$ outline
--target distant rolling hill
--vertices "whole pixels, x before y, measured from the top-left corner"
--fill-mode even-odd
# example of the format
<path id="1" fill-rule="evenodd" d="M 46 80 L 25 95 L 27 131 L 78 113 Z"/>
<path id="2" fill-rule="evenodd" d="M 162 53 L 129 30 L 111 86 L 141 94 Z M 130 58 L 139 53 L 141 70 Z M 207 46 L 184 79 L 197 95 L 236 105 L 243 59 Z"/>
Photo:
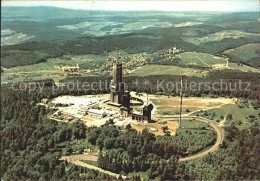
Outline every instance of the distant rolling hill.
<path id="1" fill-rule="evenodd" d="M 256 43 L 254 44 L 250 44 L 242 45 L 242 46 L 231 49 L 228 49 L 222 53 L 230 57 L 231 60 L 236 62 L 245 63 L 255 67 L 260 68 L 260 44 L 256 44 Z"/>
<path id="2" fill-rule="evenodd" d="M 105 51 L 109 52 L 116 49 L 123 50 L 129 53 L 139 53 L 143 52 L 152 53 L 175 46 L 181 49 L 185 52 L 199 52 L 199 56 L 194 57 L 194 62 L 189 61 L 185 62 L 188 58 L 182 63 L 193 64 L 197 64 L 200 66 L 207 66 L 198 57 L 205 57 L 209 53 L 212 57 L 208 56 L 210 62 L 215 55 L 224 53 L 233 61 L 247 63 L 251 66 L 259 67 L 259 52 L 256 50 L 253 56 L 246 56 L 244 61 L 230 53 L 224 51 L 253 43 L 260 43 L 260 36 L 257 32 L 259 31 L 255 24 L 258 17 L 258 13 L 236 13 L 178 12 L 121 12 L 99 11 L 85 11 L 73 10 L 50 7 L 36 7 L 32 8 L 20 7 L 2 7 L 1 33 L 2 66 L 9 67 L 32 64 L 41 62 L 42 58 L 37 55 L 44 55 L 44 59 L 66 55 L 74 55 L 99 54 Z M 27 59 L 17 59 L 17 56 L 23 54 L 27 57 Z M 194 56 L 185 53 L 182 56 Z"/>

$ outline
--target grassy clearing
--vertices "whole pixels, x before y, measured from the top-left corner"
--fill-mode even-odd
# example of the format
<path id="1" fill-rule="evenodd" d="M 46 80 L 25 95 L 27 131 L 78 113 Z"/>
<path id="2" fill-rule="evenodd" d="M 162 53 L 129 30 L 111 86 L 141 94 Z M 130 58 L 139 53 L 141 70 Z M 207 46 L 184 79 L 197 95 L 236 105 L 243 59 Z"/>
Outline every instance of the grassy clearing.
<path id="1" fill-rule="evenodd" d="M 236 99 L 224 98 L 214 98 L 190 97 L 186 98 L 186 96 L 183 100 L 183 114 L 185 115 L 202 116 L 220 123 L 220 125 L 226 125 L 235 124 L 242 129 L 247 128 L 253 125 L 257 122 L 260 123 L 259 109 L 255 108 L 257 104 L 256 101 L 250 100 L 247 102 L 239 99 L 236 104 Z M 166 117 L 177 116 L 179 113 L 179 97 L 175 97 L 161 96 L 150 95 L 150 101 L 154 104 L 155 108 L 153 115 L 153 119 L 158 120 L 165 120 L 170 119 Z M 182 125 L 186 128 L 186 125 L 190 126 L 194 125 L 192 121 L 184 120 Z M 227 117 L 230 113 L 232 115 L 232 119 L 227 119 Z M 199 126 L 198 124 L 194 126 Z"/>
<path id="2" fill-rule="evenodd" d="M 226 60 L 224 58 L 215 56 L 205 53 L 190 52 L 180 53 L 181 61 L 181 63 L 187 65 L 195 65 L 203 67 L 213 67 L 211 66 L 222 64 L 224 67 L 226 63 Z"/>
<path id="3" fill-rule="evenodd" d="M 240 108 L 239 105 L 235 104 L 229 104 L 227 105 L 223 105 L 223 107 L 221 108 L 216 108 L 205 111 L 194 113 L 194 115 L 198 115 L 201 116 L 206 117 L 219 123 L 221 123 L 221 125 L 226 125 L 235 124 L 240 128 L 242 129 L 247 128 L 253 125 L 257 122 L 260 123 L 259 115 L 259 110 L 257 110 L 250 106 L 248 107 L 244 106 Z M 231 115 L 231 119 L 230 116 L 227 115 Z"/>
<path id="4" fill-rule="evenodd" d="M 210 129 L 211 127 L 206 123 L 200 121 L 189 119 L 191 120 L 182 120 L 181 123 L 181 127 L 184 129 L 200 129 L 205 128 Z"/>
<path id="5" fill-rule="evenodd" d="M 136 70 L 135 70 L 128 75 L 133 76 L 141 76 L 158 75 L 179 75 L 196 76 L 201 77 L 207 73 L 207 72 L 202 71 L 191 68 L 183 68 L 178 66 L 164 65 L 149 65 L 145 66 Z"/>
<path id="6" fill-rule="evenodd" d="M 227 59 L 225 58 L 212 55 L 205 53 L 190 52 L 186 52 L 181 54 L 180 53 L 181 58 L 181 62 L 179 63 L 186 65 L 194 65 L 202 67 L 206 67 L 216 69 L 226 69 L 228 68 L 242 71 L 245 72 L 249 71 L 254 72 L 260 72 L 260 70 L 246 65 L 240 65 L 236 63 L 229 62 L 228 65 L 228 67 L 226 66 L 227 62 Z M 255 44 L 253 44 L 252 48 L 253 50 L 248 51 L 252 53 L 252 54 L 251 58 L 254 59 L 258 57 L 257 51 L 260 51 L 259 47 L 257 50 Z M 247 50 L 246 48 L 248 48 L 249 49 L 251 46 L 243 48 L 246 50 L 239 50 L 242 51 L 242 52 Z M 246 55 L 241 55 L 242 57 L 244 56 L 245 57 L 249 54 L 247 53 L 244 54 Z M 231 60 L 233 60 L 232 57 Z"/>
<path id="7" fill-rule="evenodd" d="M 105 57 L 103 56 L 95 55 L 91 55 L 71 56 L 67 55 L 62 58 L 51 58 L 46 60 L 46 62 L 29 65 L 15 67 L 9 68 L 4 70 L 4 72 L 1 77 L 1 81 L 4 82 L 16 82 L 20 81 L 37 80 L 42 80 L 51 78 L 52 79 L 57 80 L 65 78 L 63 70 L 59 67 L 64 66 L 74 66 L 78 63 L 80 68 L 80 73 L 83 75 L 88 74 L 83 72 L 84 69 L 89 69 L 99 65 L 100 63 L 101 65 L 104 60 L 105 62 Z"/>
<path id="8" fill-rule="evenodd" d="M 212 98 L 204 97 L 206 98 L 200 97 L 185 97 L 183 100 L 183 114 L 190 114 L 195 111 L 199 111 L 202 109 L 204 110 L 216 108 L 220 108 L 224 105 L 229 104 L 235 104 L 235 99 L 221 98 Z M 155 109 L 154 116 L 156 117 L 165 116 L 169 115 L 170 116 L 179 114 L 179 110 L 180 98 L 178 97 L 158 96 L 152 95 L 150 97 L 150 101 L 155 105 Z"/>

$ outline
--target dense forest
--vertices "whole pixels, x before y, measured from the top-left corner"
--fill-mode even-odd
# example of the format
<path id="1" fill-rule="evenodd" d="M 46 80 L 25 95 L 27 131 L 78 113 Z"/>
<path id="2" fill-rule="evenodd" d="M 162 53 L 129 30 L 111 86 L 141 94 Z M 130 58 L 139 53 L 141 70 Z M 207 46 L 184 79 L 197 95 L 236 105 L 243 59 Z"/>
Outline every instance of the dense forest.
<path id="1" fill-rule="evenodd" d="M 46 116 L 48 112 L 44 107 L 40 107 L 35 104 L 38 98 L 37 94 L 29 94 L 28 92 L 16 91 L 5 88 L 1 90 L 2 101 L 1 99 L 1 175 L 3 180 L 52 180 L 63 179 L 67 180 L 96 179 L 112 179 L 110 176 L 91 170 L 66 163 L 64 161 L 60 161 L 59 159 L 67 145 L 70 147 L 70 142 L 74 140 L 86 140 L 86 126 L 80 122 L 72 124 L 59 123 L 49 120 Z"/>
<path id="2" fill-rule="evenodd" d="M 47 86 L 41 94 L 37 90 L 33 92 L 23 91 L 16 91 L 4 86 L 1 92 L 1 173 L 3 179 L 8 180 L 51 180 L 64 179 L 75 180 L 98 179 L 114 179 L 109 176 L 99 172 L 76 166 L 60 160 L 61 155 L 69 155 L 73 153 L 82 153 L 85 147 L 96 146 L 101 150 L 98 160 L 98 165 L 102 168 L 122 174 L 127 174 L 134 179 L 138 179 L 145 174 L 149 179 L 178 180 L 253 180 L 259 179 L 259 172 L 258 167 L 260 146 L 258 142 L 260 135 L 259 126 L 257 123 L 248 130 L 240 130 L 233 124 L 225 128 L 225 136 L 224 143 L 218 151 L 196 160 L 187 162 L 178 162 L 179 157 L 185 156 L 187 142 L 192 141 L 187 139 L 181 142 L 168 135 L 157 137 L 146 129 L 139 133 L 129 127 L 126 129 L 107 124 L 99 128 L 89 128 L 80 122 L 70 123 L 55 122 L 48 119 L 49 110 L 36 104 L 41 99 L 45 97 L 51 98 L 63 94 L 73 93 L 74 92 L 59 92 L 55 94 L 51 91 L 50 87 Z M 51 80 L 45 84 L 51 86 Z M 180 132 L 178 136 L 186 136 Z M 190 147 L 191 154 L 194 148 Z"/>
<path id="3" fill-rule="evenodd" d="M 134 136 L 133 131 L 129 130 L 126 138 L 115 138 L 114 135 L 109 134 L 102 142 L 99 136 L 96 140 L 101 147 L 105 145 L 110 144 L 109 139 L 115 140 L 115 146 L 105 151 L 105 155 L 100 154 L 98 161 L 100 167 L 116 172 L 125 173 L 134 172 L 136 173 L 145 172 L 150 179 L 169 180 L 239 180 L 248 179 L 250 180 L 259 179 L 259 172 L 258 168 L 259 158 L 259 146 L 258 139 L 260 138 L 259 129 L 254 126 L 247 130 L 240 131 L 233 125 L 225 128 L 226 134 L 227 135 L 221 148 L 216 152 L 197 160 L 186 162 L 178 162 L 178 148 L 170 146 L 167 142 L 157 142 L 152 134 L 144 130 L 140 136 Z M 128 143 L 127 147 L 122 143 Z M 135 141 L 134 144 L 131 139 Z"/>
<path id="4" fill-rule="evenodd" d="M 7 68 L 19 66 L 23 66 L 33 64 L 45 62 L 48 60 L 46 59 L 51 57 L 47 55 L 49 54 L 35 51 L 22 51 L 16 50 L 14 51 L 5 51 L 1 53 L 1 66 Z"/>
<path id="5" fill-rule="evenodd" d="M 251 72 L 244 72 L 233 70 L 228 70 L 224 71 L 215 71 L 211 72 L 205 77 L 185 77 L 183 82 L 184 86 L 184 96 L 192 96 L 201 97 L 205 96 L 216 97 L 233 97 L 249 99 L 258 99 L 260 87 L 259 82 L 260 78 L 260 74 Z M 143 76 L 127 76 L 122 79 L 127 85 L 127 86 L 130 91 L 143 92 L 154 94 L 160 94 L 172 96 L 178 96 L 180 91 L 180 76 L 162 75 Z M 92 92 L 106 93 L 110 93 L 109 84 L 112 78 L 113 77 L 109 77 L 92 76 L 90 77 L 68 78 L 60 81 L 60 82 L 68 85 L 72 83 L 83 85 L 84 81 L 90 83 L 102 81 L 102 89 L 92 91 Z M 174 84 L 173 88 L 170 83 L 169 89 L 167 89 L 167 85 L 169 82 Z M 150 83 L 144 86 L 142 84 L 146 81 Z M 139 85 L 134 84 L 137 79 L 139 81 Z M 79 87 L 83 89 L 80 91 L 84 91 L 84 87 Z M 239 88 L 239 82 L 241 82 L 241 86 Z M 86 92 L 91 92 L 85 88 Z M 106 81 L 108 84 L 104 85 Z"/>

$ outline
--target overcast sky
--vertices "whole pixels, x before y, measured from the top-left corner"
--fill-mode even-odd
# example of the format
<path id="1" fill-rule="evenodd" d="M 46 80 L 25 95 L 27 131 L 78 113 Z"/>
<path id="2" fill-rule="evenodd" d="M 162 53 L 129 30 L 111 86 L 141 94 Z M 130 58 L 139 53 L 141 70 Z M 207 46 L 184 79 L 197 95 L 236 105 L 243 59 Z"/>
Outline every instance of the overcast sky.
<path id="1" fill-rule="evenodd" d="M 155 1 L 156 0 L 150 1 L 141 0 L 137 1 L 129 1 L 125 0 L 117 1 L 103 1 L 99 0 L 93 1 L 80 1 L 76 0 L 72 1 L 62 1 L 58 0 L 52 1 L 44 1 L 46 0 L 38 1 L 22 1 L 4 0 L 2 2 L 2 6 L 51 6 L 71 9 L 94 10 L 124 11 L 131 11 L 135 10 L 139 11 L 144 10 L 174 11 L 226 11 L 237 12 L 235 11 L 244 12 L 248 12 L 250 11 L 259 12 L 259 0 L 220 0 L 216 1 L 210 0 L 190 0 L 192 1 L 186 0 L 179 1 L 175 0 Z"/>

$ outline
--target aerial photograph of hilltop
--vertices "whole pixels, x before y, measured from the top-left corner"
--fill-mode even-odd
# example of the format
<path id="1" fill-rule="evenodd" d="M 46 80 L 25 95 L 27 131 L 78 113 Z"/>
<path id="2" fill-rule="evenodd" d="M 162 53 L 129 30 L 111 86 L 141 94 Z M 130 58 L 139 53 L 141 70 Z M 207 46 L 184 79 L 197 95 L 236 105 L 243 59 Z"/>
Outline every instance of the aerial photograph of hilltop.
<path id="1" fill-rule="evenodd" d="M 1 178 L 6 181 L 27 180 L 53 181 L 60 180 L 140 180 L 144 181 L 179 180 L 185 181 L 204 180 L 214 181 L 235 180 L 260 180 L 260 31 L 259 0 L 171 0 L 159 1 L 155 0 L 121 1 L 102 0 L 86 1 L 41 1 L 3 0 L 1 8 Z"/>

